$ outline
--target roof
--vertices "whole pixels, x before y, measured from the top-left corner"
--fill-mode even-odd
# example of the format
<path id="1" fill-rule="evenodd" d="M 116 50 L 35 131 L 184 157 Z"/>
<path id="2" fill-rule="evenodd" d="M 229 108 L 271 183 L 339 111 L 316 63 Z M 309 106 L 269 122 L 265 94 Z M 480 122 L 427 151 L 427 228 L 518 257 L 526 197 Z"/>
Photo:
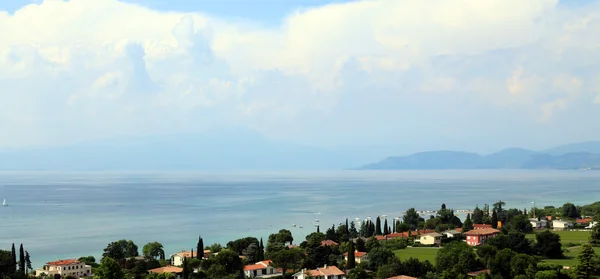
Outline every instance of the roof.
<path id="1" fill-rule="evenodd" d="M 491 224 L 474 224 L 473 227 L 475 230 L 480 229 L 488 228 L 492 228 Z"/>
<path id="2" fill-rule="evenodd" d="M 456 228 L 455 230 L 460 233 L 464 232 L 463 231 L 463 229 L 461 228 Z"/>
<path id="3" fill-rule="evenodd" d="M 341 270 L 335 266 L 329 266 L 325 265 L 324 267 L 319 267 L 316 269 L 299 271 L 297 274 L 301 274 L 303 273 L 308 275 L 312 277 L 330 276 L 341 275 L 345 275 L 345 273 Z"/>
<path id="4" fill-rule="evenodd" d="M 367 254 L 368 253 L 364 252 L 355 251 L 354 253 L 355 257 L 361 257 Z M 348 252 L 346 252 L 345 251 L 344 256 L 347 256 L 348 254 Z"/>
<path id="5" fill-rule="evenodd" d="M 442 232 L 444 233 L 454 234 L 452 235 L 456 234 L 461 234 L 461 232 L 457 230 L 448 230 L 446 231 Z"/>
<path id="6" fill-rule="evenodd" d="M 173 255 L 179 255 L 177 256 L 183 257 L 192 258 L 197 256 L 197 252 L 195 250 L 193 253 L 190 251 L 184 251 L 180 252 Z"/>
<path id="7" fill-rule="evenodd" d="M 149 270 L 148 271 L 148 272 L 153 273 L 157 273 L 161 274 L 162 273 L 181 273 L 183 272 L 183 268 L 171 266 L 166 266 L 164 267 L 157 268 Z"/>
<path id="8" fill-rule="evenodd" d="M 398 275 L 400 276 L 396 276 L 387 278 L 388 279 L 417 279 L 419 278 L 403 275 Z"/>
<path id="9" fill-rule="evenodd" d="M 338 246 L 340 245 L 336 242 L 331 240 L 325 240 L 321 242 L 321 246 L 331 246 L 333 245 Z"/>
<path id="10" fill-rule="evenodd" d="M 484 235 L 495 234 L 499 233 L 499 230 L 491 228 L 484 228 L 482 229 L 472 230 L 465 233 L 465 235 L 469 235 L 473 236 L 474 235 Z"/>
<path id="11" fill-rule="evenodd" d="M 438 233 L 434 232 L 432 233 L 430 233 L 422 235 L 423 236 L 439 237 L 442 237 L 442 235 Z"/>
<path id="12" fill-rule="evenodd" d="M 468 276 L 472 276 L 474 277 L 479 275 L 480 274 L 485 273 L 490 274 L 490 270 L 488 269 L 483 269 L 485 270 L 481 270 L 468 273 Z"/>
<path id="13" fill-rule="evenodd" d="M 267 268 L 272 262 L 271 260 L 264 260 L 266 261 L 261 261 L 251 265 L 248 265 L 244 266 L 244 271 L 260 270 L 263 269 Z"/>
<path id="14" fill-rule="evenodd" d="M 52 262 L 48 262 L 47 265 L 59 266 L 64 265 L 77 264 L 81 262 L 75 259 L 60 260 L 59 258 L 59 260 Z"/>
<path id="15" fill-rule="evenodd" d="M 591 218 L 583 218 L 585 219 L 580 219 L 576 220 L 576 222 L 581 224 L 582 223 L 588 223 L 594 220 Z"/>

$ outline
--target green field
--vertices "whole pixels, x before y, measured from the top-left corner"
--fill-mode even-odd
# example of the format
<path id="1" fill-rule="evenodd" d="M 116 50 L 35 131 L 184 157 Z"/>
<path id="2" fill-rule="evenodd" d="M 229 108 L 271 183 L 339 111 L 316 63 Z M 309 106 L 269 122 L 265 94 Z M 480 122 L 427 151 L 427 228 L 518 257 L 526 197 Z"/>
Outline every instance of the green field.
<path id="1" fill-rule="evenodd" d="M 581 251 L 583 249 L 580 247 L 574 247 L 570 249 L 565 253 L 565 259 L 550 259 L 544 260 L 544 262 L 563 265 L 564 266 L 575 266 L 578 262 L 577 257 Z M 600 247 L 594 247 L 595 253 L 600 256 Z"/>
<path id="2" fill-rule="evenodd" d="M 395 255 L 401 259 L 401 260 L 405 260 L 411 257 L 418 259 L 421 261 L 429 260 L 433 264 L 435 264 L 435 259 L 439 248 L 423 247 L 409 247 L 399 250 L 394 251 Z"/>
<path id="3" fill-rule="evenodd" d="M 561 243 L 564 245 L 568 243 L 581 244 L 588 242 L 591 231 L 553 231 L 553 232 L 558 234 L 561 238 Z M 535 239 L 535 234 L 529 234 L 528 233 L 527 238 L 531 239 Z"/>

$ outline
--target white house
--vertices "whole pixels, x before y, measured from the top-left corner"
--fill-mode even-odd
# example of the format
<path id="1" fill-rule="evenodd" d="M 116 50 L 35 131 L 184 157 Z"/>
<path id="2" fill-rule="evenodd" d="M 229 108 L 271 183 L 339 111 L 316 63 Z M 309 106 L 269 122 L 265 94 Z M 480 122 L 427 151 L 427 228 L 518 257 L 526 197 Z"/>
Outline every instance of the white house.
<path id="1" fill-rule="evenodd" d="M 587 227 L 586 225 L 586 228 L 591 229 L 599 222 L 593 221 L 589 223 Z"/>
<path id="2" fill-rule="evenodd" d="M 345 273 L 338 268 L 334 266 L 329 266 L 325 265 L 323 268 L 319 268 L 312 270 L 308 270 L 304 269 L 301 271 L 293 275 L 293 279 L 305 279 L 309 278 L 314 279 L 346 279 Z"/>
<path id="3" fill-rule="evenodd" d="M 78 278 L 82 278 L 87 277 L 92 275 L 92 267 L 89 265 L 85 265 L 84 263 L 74 259 L 67 260 L 60 260 L 46 263 L 42 268 L 35 271 L 35 276 L 38 277 L 43 275 L 41 274 L 45 274 L 50 276 L 59 275 L 63 277 L 70 275 L 74 276 Z"/>
<path id="4" fill-rule="evenodd" d="M 444 237 L 444 235 L 449 238 L 457 237 L 461 235 L 462 233 L 456 230 L 448 230 L 441 233 Z"/>
<path id="5" fill-rule="evenodd" d="M 537 218 L 530 218 L 529 220 L 534 230 L 535 229 L 542 229 L 547 227 L 547 221 L 546 219 L 542 219 L 538 220 Z"/>
<path id="6" fill-rule="evenodd" d="M 362 252 L 356 251 L 354 253 L 356 263 L 360 263 L 363 262 L 368 261 L 368 256 L 366 252 Z M 344 259 L 347 263 L 348 259 L 348 252 L 345 252 L 344 255 Z"/>
<path id="7" fill-rule="evenodd" d="M 244 273 L 246 278 L 268 278 L 282 275 L 282 273 L 272 266 L 272 260 L 261 261 L 256 263 L 252 265 L 246 265 L 244 268 Z"/>
<path id="8" fill-rule="evenodd" d="M 554 220 L 553 222 L 552 220 L 552 225 L 553 229 L 558 230 L 567 229 L 573 226 L 573 223 L 569 221 L 559 220 Z"/>
<path id="9" fill-rule="evenodd" d="M 434 232 L 435 233 L 431 233 L 425 234 L 420 236 L 419 241 L 421 244 L 428 245 L 440 245 L 441 243 L 442 235 Z"/>

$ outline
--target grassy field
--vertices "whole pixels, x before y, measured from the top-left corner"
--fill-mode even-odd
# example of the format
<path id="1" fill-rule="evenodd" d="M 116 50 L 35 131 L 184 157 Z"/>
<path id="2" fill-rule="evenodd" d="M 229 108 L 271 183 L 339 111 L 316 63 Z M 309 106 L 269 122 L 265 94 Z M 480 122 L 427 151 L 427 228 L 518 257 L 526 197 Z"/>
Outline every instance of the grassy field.
<path id="1" fill-rule="evenodd" d="M 421 261 L 429 260 L 433 264 L 435 264 L 435 260 L 437 252 L 440 248 L 420 247 L 409 247 L 399 250 L 394 251 L 395 255 L 401 259 L 401 260 L 405 260 L 411 257 L 418 259 Z"/>
<path id="2" fill-rule="evenodd" d="M 544 262 L 563 265 L 564 266 L 575 266 L 578 262 L 577 257 L 583 248 L 579 247 L 572 247 L 574 248 L 568 250 L 565 254 L 566 259 L 552 259 L 544 260 Z M 600 256 L 600 247 L 594 247 L 595 253 Z"/>
<path id="3" fill-rule="evenodd" d="M 564 245 L 568 243 L 582 244 L 587 242 L 589 238 L 591 232 L 589 231 L 553 231 L 553 232 L 558 234 L 561 238 L 561 243 Z M 531 239 L 535 239 L 535 234 L 529 234 L 528 233 L 527 238 Z"/>

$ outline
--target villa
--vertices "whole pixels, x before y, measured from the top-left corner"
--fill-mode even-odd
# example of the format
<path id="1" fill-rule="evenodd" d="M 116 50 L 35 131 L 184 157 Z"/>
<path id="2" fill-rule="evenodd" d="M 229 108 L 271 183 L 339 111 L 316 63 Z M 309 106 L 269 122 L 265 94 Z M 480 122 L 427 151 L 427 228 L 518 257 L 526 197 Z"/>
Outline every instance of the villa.
<path id="1" fill-rule="evenodd" d="M 271 265 L 273 261 L 269 260 L 264 260 L 266 261 L 261 261 L 256 263 L 252 265 L 246 265 L 244 268 L 244 273 L 246 278 L 268 278 L 282 275 L 282 272 L 280 272 Z"/>
<path id="2" fill-rule="evenodd" d="M 192 251 L 181 251 L 183 252 L 176 253 L 171 255 L 171 265 L 174 266 L 179 266 L 183 265 L 183 261 L 184 257 L 187 258 L 194 258 L 198 255 L 196 251 L 190 252 Z M 210 250 L 205 250 L 203 251 L 204 255 L 204 258 L 209 258 L 212 254 Z"/>
<path id="3" fill-rule="evenodd" d="M 301 271 L 293 275 L 293 279 L 309 279 L 307 278 L 316 279 L 346 279 L 345 273 L 335 266 L 329 266 L 325 265 L 323 268 L 319 268 L 312 270 L 308 270 L 304 269 Z"/>
<path id="4" fill-rule="evenodd" d="M 164 266 L 166 267 L 162 267 L 149 270 L 148 271 L 149 274 L 163 274 L 168 273 L 173 275 L 175 279 L 181 279 L 182 277 L 183 272 L 183 268 L 171 266 Z"/>
<path id="5" fill-rule="evenodd" d="M 355 257 L 355 261 L 357 264 L 363 262 L 368 261 L 368 256 L 366 252 L 360 252 L 355 250 L 354 255 Z M 348 259 L 348 252 L 345 252 L 344 255 L 344 259 L 347 263 Z"/>
<path id="6" fill-rule="evenodd" d="M 485 228 L 483 229 L 472 230 L 465 233 L 466 239 L 467 244 L 471 246 L 477 246 L 482 244 L 488 239 L 495 237 L 499 232 L 500 231 L 492 228 Z"/>
<path id="7" fill-rule="evenodd" d="M 573 226 L 573 223 L 569 221 L 559 220 L 556 220 L 552 221 L 552 228 L 555 230 L 562 230 L 570 228 Z"/>
<path id="8" fill-rule="evenodd" d="M 46 263 L 42 268 L 35 271 L 35 276 L 38 277 L 44 274 L 50 276 L 60 275 L 61 277 L 65 277 L 70 275 L 79 278 L 84 278 L 92 276 L 92 267 L 89 265 L 85 265 L 84 263 L 74 259 L 69 259 L 67 260 L 60 260 Z"/>

